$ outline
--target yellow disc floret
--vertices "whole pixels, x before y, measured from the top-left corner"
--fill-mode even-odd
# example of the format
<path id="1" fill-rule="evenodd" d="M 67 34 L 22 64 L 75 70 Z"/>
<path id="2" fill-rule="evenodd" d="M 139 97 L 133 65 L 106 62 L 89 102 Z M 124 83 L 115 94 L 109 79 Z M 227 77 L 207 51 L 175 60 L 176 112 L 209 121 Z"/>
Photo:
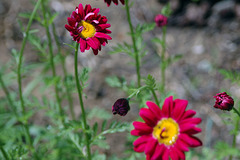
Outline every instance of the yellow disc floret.
<path id="1" fill-rule="evenodd" d="M 81 33 L 80 34 L 81 37 L 86 39 L 89 38 L 93 37 L 95 35 L 96 31 L 95 27 L 90 23 L 83 20 L 79 23 L 79 26 L 83 26 L 83 29 Z"/>
<path id="2" fill-rule="evenodd" d="M 164 144 L 170 146 L 168 145 L 173 145 L 176 141 L 178 137 L 179 133 L 179 126 L 176 122 L 176 121 L 171 118 L 162 118 L 153 129 L 153 137 L 157 139 L 159 143 Z"/>

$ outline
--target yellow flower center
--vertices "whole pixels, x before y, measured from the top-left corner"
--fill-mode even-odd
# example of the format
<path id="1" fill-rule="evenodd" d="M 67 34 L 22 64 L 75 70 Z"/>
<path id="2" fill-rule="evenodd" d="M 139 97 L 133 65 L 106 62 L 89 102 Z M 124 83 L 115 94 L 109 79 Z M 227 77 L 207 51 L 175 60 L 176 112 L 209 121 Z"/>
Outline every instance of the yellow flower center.
<path id="1" fill-rule="evenodd" d="M 81 37 L 86 39 L 89 38 L 93 37 L 95 35 L 96 31 L 95 27 L 90 23 L 83 20 L 79 23 L 79 26 L 83 26 L 83 29 L 81 33 L 80 34 Z"/>
<path id="2" fill-rule="evenodd" d="M 176 121 L 171 118 L 162 118 L 153 129 L 153 137 L 157 139 L 159 143 L 164 144 L 169 146 L 175 143 L 178 137 L 179 133 L 179 126 L 176 122 Z"/>

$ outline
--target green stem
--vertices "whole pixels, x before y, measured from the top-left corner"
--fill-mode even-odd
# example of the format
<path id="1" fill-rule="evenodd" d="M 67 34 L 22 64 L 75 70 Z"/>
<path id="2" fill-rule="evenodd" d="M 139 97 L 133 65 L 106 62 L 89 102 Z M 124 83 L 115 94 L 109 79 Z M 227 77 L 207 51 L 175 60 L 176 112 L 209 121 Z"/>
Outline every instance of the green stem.
<path id="1" fill-rule="evenodd" d="M 240 113 L 237 109 L 233 107 L 233 111 L 234 110 L 237 115 L 238 113 L 239 118 L 240 117 Z"/>
<path id="2" fill-rule="evenodd" d="M 36 13 L 42 1 L 43 0 L 38 0 L 30 17 L 27 27 L 25 34 L 24 32 L 24 37 L 22 45 L 19 53 L 19 57 L 17 71 L 17 77 L 19 93 L 20 102 L 21 102 L 22 113 L 24 116 L 25 112 L 25 103 L 23 98 L 22 87 L 22 79 L 21 74 L 22 64 L 23 52 L 25 48 L 26 43 L 28 38 L 30 28 Z M 34 154 L 36 159 L 39 159 L 33 146 L 29 130 L 28 123 L 28 121 L 25 125 L 24 123 L 23 125 L 26 130 L 27 139 L 29 140 L 29 145 L 32 150 L 34 150 Z"/>
<path id="3" fill-rule="evenodd" d="M 10 94 L 2 78 L 2 73 L 0 73 L 0 83 L 6 96 L 10 107 L 12 111 L 13 111 L 15 116 L 18 117 L 18 116 L 15 106 L 14 108 L 14 104 L 10 96 Z"/>
<path id="4" fill-rule="evenodd" d="M 163 41 L 162 45 L 161 58 L 162 63 L 161 61 L 161 93 L 163 94 L 165 91 L 165 82 L 166 78 L 165 78 L 166 62 L 165 58 L 166 46 L 166 26 L 163 26 L 162 31 L 163 32 L 162 37 L 162 43 Z"/>
<path id="5" fill-rule="evenodd" d="M 233 106 L 233 109 L 238 115 L 237 119 L 236 117 L 234 132 L 232 146 L 232 148 L 236 148 L 237 133 L 239 129 L 239 125 L 240 117 L 239 111 L 235 108 Z M 229 160 L 232 160 L 233 156 L 231 155 L 229 158 Z"/>
<path id="6" fill-rule="evenodd" d="M 4 158 L 6 159 L 4 160 L 10 160 L 6 152 L 2 146 L 0 146 L 0 149 Z"/>
<path id="7" fill-rule="evenodd" d="M 128 22 L 131 34 L 132 41 L 133 45 L 133 48 L 135 56 L 136 69 L 137 75 L 137 79 L 138 87 L 142 86 L 141 85 L 141 80 L 140 67 L 139 56 L 138 51 L 136 45 L 136 39 L 134 31 L 131 20 L 130 11 L 129 4 L 129 0 L 125 0 L 125 5 L 127 17 Z"/>
<path id="8" fill-rule="evenodd" d="M 46 32 L 48 40 L 48 44 L 50 57 L 50 63 L 52 71 L 53 76 L 55 79 L 56 75 L 56 70 L 54 60 L 54 58 L 52 44 L 51 36 L 49 31 L 47 18 L 46 17 L 46 13 L 44 3 L 44 1 L 42 1 L 41 6 L 42 6 L 42 10 L 44 21 L 44 25 Z M 58 85 L 56 82 L 55 87 L 55 93 L 58 109 L 59 111 L 62 124 L 64 125 L 64 112 L 61 105 L 61 101 L 60 99 L 58 86 L 56 85 Z"/>
<path id="9" fill-rule="evenodd" d="M 85 131 L 88 129 L 87 123 L 85 110 L 84 107 L 82 96 L 82 87 L 81 87 L 78 75 L 78 53 L 79 43 L 76 43 L 75 52 L 75 77 L 77 89 L 80 103 L 80 105 L 82 113 L 83 126 Z M 89 136 L 87 132 L 85 132 L 85 138 L 87 150 L 88 160 L 91 160 L 91 152 L 90 145 Z"/>
<path id="10" fill-rule="evenodd" d="M 57 47 L 58 53 L 61 57 L 61 64 L 64 76 L 65 77 L 67 77 L 67 71 L 66 67 L 65 58 L 61 51 L 61 48 L 60 43 L 57 36 L 56 31 L 56 29 L 54 23 L 52 23 L 52 28 L 54 37 Z M 74 119 L 76 119 L 75 114 L 73 107 L 73 99 L 71 93 L 71 91 L 67 83 L 64 83 L 66 89 L 67 97 L 69 105 L 69 109 L 71 114 L 72 119 L 76 120 Z"/>
<path id="11" fill-rule="evenodd" d="M 154 89 L 151 89 L 151 91 L 155 100 L 156 103 L 159 107 L 159 102 Z"/>
<path id="12" fill-rule="evenodd" d="M 138 90 L 134 92 L 130 95 L 129 95 L 127 99 L 130 100 L 133 96 L 138 94 L 138 93 L 142 91 L 140 90 L 142 90 L 148 87 L 149 86 L 144 85 L 146 86 L 143 86 L 137 89 Z"/>

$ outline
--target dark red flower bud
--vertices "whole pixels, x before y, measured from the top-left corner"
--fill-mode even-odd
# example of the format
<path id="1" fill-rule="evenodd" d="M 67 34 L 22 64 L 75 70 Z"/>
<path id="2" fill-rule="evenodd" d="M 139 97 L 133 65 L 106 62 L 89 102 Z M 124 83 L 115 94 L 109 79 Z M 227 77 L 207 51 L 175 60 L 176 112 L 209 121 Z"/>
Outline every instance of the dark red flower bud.
<path id="1" fill-rule="evenodd" d="M 213 97 L 217 99 L 216 100 L 214 107 L 222 110 L 228 110 L 228 111 L 232 110 L 233 106 L 234 106 L 234 102 L 233 98 L 226 94 L 228 93 L 225 92 L 221 92 L 223 93 L 219 93 L 215 96 Z"/>
<path id="2" fill-rule="evenodd" d="M 155 22 L 158 27 L 161 27 L 166 25 L 167 23 L 167 17 L 161 14 L 159 14 L 155 16 Z"/>
<path id="3" fill-rule="evenodd" d="M 121 98 L 117 100 L 112 107 L 112 112 L 115 116 L 115 114 L 119 114 L 121 116 L 125 116 L 130 109 L 129 103 L 128 99 L 124 98 Z"/>

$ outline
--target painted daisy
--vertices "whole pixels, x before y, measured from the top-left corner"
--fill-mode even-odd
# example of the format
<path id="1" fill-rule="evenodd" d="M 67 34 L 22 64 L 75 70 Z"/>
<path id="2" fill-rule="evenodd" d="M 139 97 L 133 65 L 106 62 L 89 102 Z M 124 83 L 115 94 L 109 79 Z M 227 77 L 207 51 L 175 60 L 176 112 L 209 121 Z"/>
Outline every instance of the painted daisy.
<path id="1" fill-rule="evenodd" d="M 139 114 L 145 122 L 133 122 L 133 126 L 136 128 L 131 131 L 131 135 L 137 136 L 141 136 L 133 143 L 135 152 L 145 152 L 147 160 L 169 160 L 170 157 L 173 160 L 185 160 L 185 156 L 184 152 L 189 151 L 188 147 L 197 147 L 202 145 L 202 142 L 196 137 L 192 135 L 201 132 L 201 129 L 195 126 L 201 122 L 201 118 L 192 118 L 197 113 L 193 110 L 185 110 L 187 106 L 188 102 L 187 100 L 175 99 L 174 101 L 172 96 L 165 99 L 162 109 L 161 109 L 154 103 L 149 101 L 145 104 L 149 107 L 147 108 L 142 108 Z"/>
<path id="2" fill-rule="evenodd" d="M 112 39 L 108 34 L 112 33 L 108 29 L 111 25 L 107 23 L 108 19 L 104 16 L 102 16 L 98 14 L 100 10 L 99 8 L 93 8 L 88 3 L 83 9 L 83 5 L 80 3 L 78 7 L 76 7 L 75 11 L 72 12 L 71 16 L 67 18 L 68 22 L 69 23 L 65 25 L 65 27 L 70 33 L 70 34 L 73 38 L 73 40 L 80 44 L 80 48 L 81 52 L 83 52 L 92 48 L 94 54 L 96 55 L 99 53 L 97 52 L 101 50 L 101 45 L 105 46 L 108 41 Z"/>
<path id="3" fill-rule="evenodd" d="M 118 5 L 118 0 L 104 0 L 105 2 L 105 4 L 106 2 L 108 7 L 109 7 L 112 1 L 115 5 Z M 124 5 L 125 0 L 120 0 L 123 5 Z"/>

